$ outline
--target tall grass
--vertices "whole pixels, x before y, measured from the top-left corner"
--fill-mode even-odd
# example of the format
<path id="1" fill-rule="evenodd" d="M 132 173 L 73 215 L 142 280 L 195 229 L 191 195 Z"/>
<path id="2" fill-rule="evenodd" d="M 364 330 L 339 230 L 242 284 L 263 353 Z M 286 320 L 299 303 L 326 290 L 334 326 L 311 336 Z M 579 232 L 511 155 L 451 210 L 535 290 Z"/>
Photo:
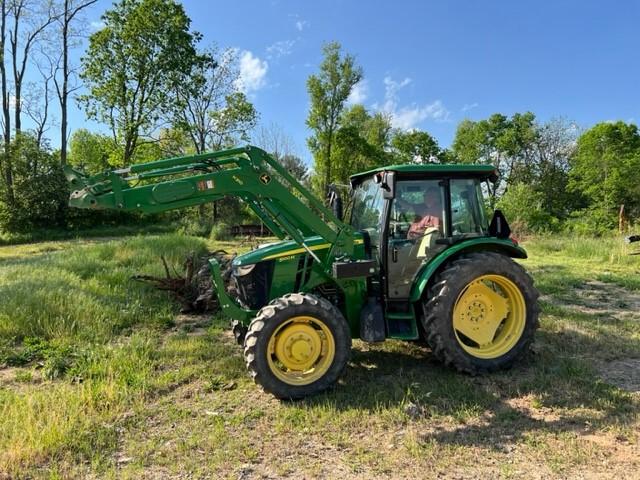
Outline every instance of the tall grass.
<path id="1" fill-rule="evenodd" d="M 124 330 L 135 325 L 163 325 L 172 320 L 175 309 L 165 294 L 155 291 L 147 285 L 131 280 L 132 276 L 139 273 L 162 275 L 161 254 L 172 265 L 179 267 L 189 251 L 203 252 L 207 246 L 202 241 L 189 237 L 169 235 L 161 237 L 139 237 L 121 241 L 82 247 L 65 252 L 47 254 L 33 259 L 0 262 L 0 338 L 19 341 L 26 337 L 38 337 L 48 339 L 75 337 L 84 341 L 105 341 Z"/>
<path id="2" fill-rule="evenodd" d="M 586 279 L 602 281 L 615 284 L 633 290 L 640 290 L 640 256 L 633 253 L 640 253 L 640 244 L 627 244 L 622 237 L 616 236 L 594 237 L 566 236 L 543 236 L 531 238 L 523 244 L 531 258 L 524 263 L 545 283 L 555 280 L 559 287 L 563 282 L 568 286 L 577 286 Z"/>
<path id="3" fill-rule="evenodd" d="M 618 264 L 629 265 L 636 264 L 637 260 L 628 254 L 640 249 L 634 245 L 625 243 L 624 239 L 620 237 L 591 237 L 569 236 L 542 236 L 533 238 L 525 243 L 532 255 L 540 255 L 559 254 L 565 257 L 590 261 L 596 261 L 611 264 Z"/>
<path id="4" fill-rule="evenodd" d="M 0 474 L 16 475 L 24 466 L 36 464 L 54 456 L 71 457 L 66 460 L 73 464 L 77 458 L 92 458 L 98 450 L 107 453 L 113 449 L 117 434 L 112 423 L 124 410 L 142 402 L 151 383 L 157 383 L 156 367 L 159 329 L 171 323 L 177 310 L 167 295 L 130 278 L 136 274 L 163 275 L 160 256 L 165 256 L 169 265 L 179 268 L 188 252 L 205 252 L 206 246 L 202 240 L 176 235 L 160 237 L 140 237 L 100 244 L 79 246 L 72 250 L 53 252 L 31 257 L 0 260 L 0 363 L 23 363 L 35 359 L 43 360 L 42 375 L 56 378 L 65 377 L 67 381 L 29 384 L 20 388 L 0 389 Z"/>

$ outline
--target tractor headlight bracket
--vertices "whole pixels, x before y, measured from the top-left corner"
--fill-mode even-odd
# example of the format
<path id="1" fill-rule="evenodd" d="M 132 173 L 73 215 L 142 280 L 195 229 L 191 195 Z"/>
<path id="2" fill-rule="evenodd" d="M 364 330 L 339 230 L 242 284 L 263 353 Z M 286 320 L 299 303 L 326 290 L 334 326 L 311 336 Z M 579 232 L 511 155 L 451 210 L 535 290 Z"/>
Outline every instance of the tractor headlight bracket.
<path id="1" fill-rule="evenodd" d="M 233 272 L 234 276 L 244 276 L 250 274 L 253 270 L 255 268 L 256 264 L 247 264 L 249 265 L 234 266 L 233 268 Z"/>

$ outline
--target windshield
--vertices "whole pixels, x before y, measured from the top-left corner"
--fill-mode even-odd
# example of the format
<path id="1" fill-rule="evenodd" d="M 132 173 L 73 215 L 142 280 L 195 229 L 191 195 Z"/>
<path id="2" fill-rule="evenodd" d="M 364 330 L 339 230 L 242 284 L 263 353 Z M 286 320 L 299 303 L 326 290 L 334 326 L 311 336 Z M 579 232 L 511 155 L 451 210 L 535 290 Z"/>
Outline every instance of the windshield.
<path id="1" fill-rule="evenodd" d="M 371 179 L 365 181 L 353 190 L 353 206 L 351 214 L 351 225 L 357 230 L 366 230 L 372 232 L 378 232 L 384 202 L 383 201 L 382 190 L 379 185 Z"/>

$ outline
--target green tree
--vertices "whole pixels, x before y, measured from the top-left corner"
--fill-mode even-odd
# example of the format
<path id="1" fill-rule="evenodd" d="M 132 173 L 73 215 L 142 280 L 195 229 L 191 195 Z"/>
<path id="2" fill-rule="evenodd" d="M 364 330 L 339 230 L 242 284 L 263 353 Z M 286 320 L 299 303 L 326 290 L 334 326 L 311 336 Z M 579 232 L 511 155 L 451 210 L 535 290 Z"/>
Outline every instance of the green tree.
<path id="1" fill-rule="evenodd" d="M 640 218 L 640 133 L 636 125 L 622 122 L 600 123 L 583 133 L 578 139 L 575 153 L 571 158 L 571 168 L 569 172 L 569 189 L 582 197 L 582 205 L 592 217 L 606 227 L 611 228 L 616 222 L 618 209 L 623 204 L 628 215 L 635 219 Z"/>
<path id="2" fill-rule="evenodd" d="M 82 60 L 82 76 L 89 93 L 80 97 L 88 117 L 110 125 L 114 139 L 122 146 L 123 161 L 126 166 L 131 162 L 138 147 L 158 126 L 159 121 L 168 118 L 175 110 L 176 101 L 175 89 L 183 82 L 188 82 L 194 67 L 204 60 L 196 51 L 196 45 L 200 38 L 199 34 L 190 31 L 190 20 L 181 5 L 172 0 L 121 0 L 102 16 L 105 27 L 90 36 L 88 49 Z"/>
<path id="3" fill-rule="evenodd" d="M 441 150 L 437 142 L 428 132 L 416 130 L 410 131 L 404 131 L 398 130 L 393 136 L 391 142 L 395 155 L 395 160 L 400 163 L 435 163 L 440 162 Z"/>
<path id="4" fill-rule="evenodd" d="M 530 184 L 534 185 L 537 192 L 541 192 L 543 208 L 554 217 L 560 219 L 566 219 L 575 205 L 575 197 L 567 189 L 569 173 L 569 161 L 574 152 L 579 131 L 575 124 L 564 119 L 558 118 L 537 126 L 537 134 L 534 141 L 534 177 Z"/>
<path id="5" fill-rule="evenodd" d="M 361 80 L 363 75 L 361 67 L 356 65 L 354 57 L 347 54 L 342 56 L 340 43 L 334 42 L 325 45 L 323 49 L 324 59 L 320 66 L 320 72 L 316 75 L 311 75 L 306 82 L 311 101 L 311 106 L 306 124 L 313 132 L 313 136 L 308 139 L 308 145 L 314 156 L 316 172 L 319 176 L 319 188 L 321 192 L 326 193 L 327 187 L 334 179 L 333 165 L 334 161 L 333 151 L 342 113 L 350 93 L 354 85 Z"/>
<path id="6" fill-rule="evenodd" d="M 372 115 L 361 105 L 354 105 L 342 113 L 339 127 L 336 134 L 333 156 L 334 169 L 333 176 L 334 181 L 341 184 L 347 184 L 350 176 L 354 173 L 371 169 L 390 163 L 390 156 L 388 152 L 390 140 L 391 126 L 390 119 L 385 115 L 379 112 Z"/>
<path id="7" fill-rule="evenodd" d="M 497 208 L 501 209 L 508 219 L 512 229 L 517 234 L 539 233 L 543 232 L 556 230 L 558 226 L 558 221 L 546 209 L 544 205 L 544 197 L 543 193 L 538 191 L 530 184 L 518 183 L 510 187 L 497 203 Z"/>
<path id="8" fill-rule="evenodd" d="M 86 129 L 77 129 L 72 135 L 69 142 L 69 151 L 68 160 L 71 165 L 87 171 L 88 173 L 95 174 L 110 169 L 122 166 L 122 157 L 112 138 L 107 135 L 91 132 Z"/>
<path id="9" fill-rule="evenodd" d="M 527 112 L 523 114 L 517 113 L 510 118 L 500 114 L 493 114 L 488 119 L 479 121 L 463 120 L 458 126 L 453 144 L 453 153 L 458 160 L 463 163 L 477 163 L 494 165 L 500 176 L 500 181 L 489 186 L 489 197 L 491 206 L 494 206 L 500 195 L 504 193 L 508 185 L 522 182 L 526 183 L 531 180 L 533 164 L 533 143 L 536 138 L 537 132 L 534 113 Z"/>

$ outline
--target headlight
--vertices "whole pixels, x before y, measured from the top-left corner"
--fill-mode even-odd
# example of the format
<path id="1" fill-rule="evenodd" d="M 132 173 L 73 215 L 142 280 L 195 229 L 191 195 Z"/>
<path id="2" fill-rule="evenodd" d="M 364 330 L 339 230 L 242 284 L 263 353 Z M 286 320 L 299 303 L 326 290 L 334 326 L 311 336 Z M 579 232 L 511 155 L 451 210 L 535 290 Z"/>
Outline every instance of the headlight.
<path id="1" fill-rule="evenodd" d="M 236 266 L 233 268 L 233 272 L 235 276 L 243 276 L 249 274 L 255 268 L 256 264 L 251 264 L 247 265 L 241 266 Z"/>

